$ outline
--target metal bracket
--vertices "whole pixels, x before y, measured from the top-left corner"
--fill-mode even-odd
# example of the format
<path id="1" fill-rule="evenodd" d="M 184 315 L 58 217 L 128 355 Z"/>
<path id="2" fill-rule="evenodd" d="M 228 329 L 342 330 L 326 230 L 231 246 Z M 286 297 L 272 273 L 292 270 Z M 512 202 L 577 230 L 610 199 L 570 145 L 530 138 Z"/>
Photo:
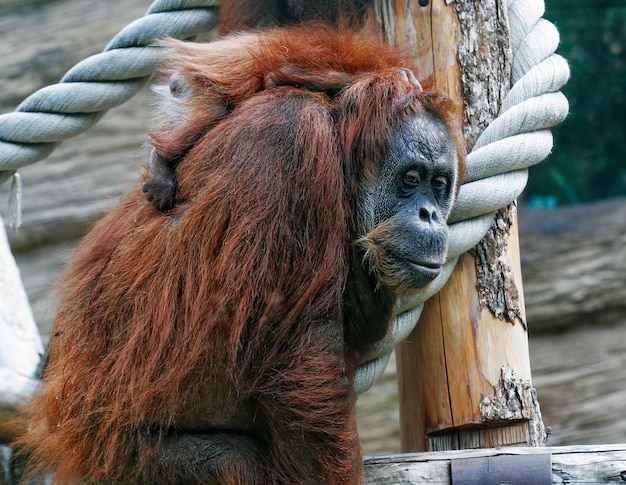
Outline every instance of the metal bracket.
<path id="1" fill-rule="evenodd" d="M 502 455 L 483 457 L 456 459 L 451 460 L 451 479 L 452 485 L 552 485 L 552 469 L 551 454 L 541 454 L 509 455 Z"/>

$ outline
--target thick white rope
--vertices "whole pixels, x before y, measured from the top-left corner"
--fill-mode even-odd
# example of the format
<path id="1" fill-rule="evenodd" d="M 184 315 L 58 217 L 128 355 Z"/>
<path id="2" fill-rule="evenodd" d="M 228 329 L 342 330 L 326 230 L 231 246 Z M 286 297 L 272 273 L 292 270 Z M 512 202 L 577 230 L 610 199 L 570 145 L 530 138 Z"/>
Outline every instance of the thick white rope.
<path id="1" fill-rule="evenodd" d="M 165 36 L 181 39 L 188 39 L 211 30 L 217 23 L 217 0 L 157 0 L 152 5 L 145 16 L 133 22 L 122 30 L 106 47 L 104 51 L 79 63 L 66 74 L 59 83 L 44 87 L 23 101 L 14 112 L 0 116 L 0 183 L 6 180 L 19 168 L 47 157 L 61 141 L 84 132 L 97 122 L 107 110 L 124 103 L 138 92 L 150 78 L 156 66 L 160 48 L 154 46 L 154 41 Z"/>
<path id="2" fill-rule="evenodd" d="M 544 11 L 544 0 L 509 0 L 507 5 L 513 56 L 511 81 L 512 87 L 502 104 L 499 115 L 483 132 L 467 158 L 467 171 L 459 196 L 449 220 L 451 232 L 448 260 L 442 272 L 429 288 L 423 291 L 415 291 L 398 302 L 399 315 L 396 319 L 390 336 L 371 347 L 357 373 L 355 386 L 358 393 L 368 390 L 381 375 L 395 346 L 407 337 L 416 325 L 426 300 L 440 290 L 448 279 L 460 255 L 477 245 L 491 226 L 496 211 L 514 201 L 521 193 L 526 185 L 529 167 L 543 160 L 552 151 L 553 139 L 549 129 L 563 121 L 569 110 L 567 99 L 559 90 L 569 78 L 569 69 L 566 61 L 555 52 L 559 42 L 558 32 L 552 24 L 542 18 Z"/>
<path id="3" fill-rule="evenodd" d="M 482 134 L 467 161 L 467 173 L 451 218 L 451 241 L 448 261 L 441 274 L 426 291 L 417 291 L 398 302 L 399 315 L 395 320 L 391 336 L 372 346 L 358 372 L 355 385 L 359 393 L 369 389 L 382 373 L 394 347 L 412 331 L 421 313 L 425 301 L 439 290 L 447 280 L 459 255 L 475 246 L 489 229 L 495 212 L 515 200 L 525 187 L 528 167 L 544 159 L 552 148 L 552 137 L 549 129 L 563 120 L 568 112 L 567 99 L 558 91 L 569 77 L 568 63 L 554 53 L 559 41 L 558 33 L 552 24 L 542 19 L 544 8 L 543 0 L 509 0 L 508 9 L 513 53 L 512 88 L 502 105 L 500 115 Z M 25 100 L 14 113 L 0 116 L 0 183 L 8 178 L 16 169 L 45 158 L 63 140 L 86 130 L 98 120 L 105 111 L 126 101 L 142 87 L 153 72 L 160 50 L 150 44 L 159 37 L 188 38 L 211 29 L 216 23 L 215 0 L 156 0 L 144 18 L 132 23 L 118 34 L 102 53 L 84 60 L 69 71 L 59 83 L 42 89 Z M 3 332 L 2 339 L 8 342 L 9 337 Z M 0 397 L 4 394 L 0 378 Z"/>

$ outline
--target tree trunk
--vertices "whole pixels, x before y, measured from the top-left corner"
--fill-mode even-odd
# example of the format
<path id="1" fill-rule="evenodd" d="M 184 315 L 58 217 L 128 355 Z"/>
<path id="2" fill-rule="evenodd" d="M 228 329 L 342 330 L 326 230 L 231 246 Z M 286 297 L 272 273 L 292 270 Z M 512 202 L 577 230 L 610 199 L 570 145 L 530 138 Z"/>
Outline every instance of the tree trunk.
<path id="1" fill-rule="evenodd" d="M 514 205 L 499 212 L 488 235 L 474 250 L 460 257 L 454 273 L 440 293 L 426 302 L 420 321 L 411 336 L 397 348 L 400 395 L 400 412 L 403 452 L 416 451 L 492 447 L 506 445 L 537 445 L 545 443 L 545 433 L 534 391 L 530 384 L 530 367 L 522 291 L 517 230 L 515 223 L 516 207 Z M 443 0 L 395 1 L 380 0 L 377 5 L 378 20 L 384 34 L 390 42 L 411 48 L 415 55 L 419 80 L 434 82 L 435 88 L 455 101 L 464 120 L 465 135 L 469 151 L 487 125 L 495 118 L 510 84 L 511 53 L 505 2 L 501 0 L 478 2 L 467 0 L 447 1 Z"/>

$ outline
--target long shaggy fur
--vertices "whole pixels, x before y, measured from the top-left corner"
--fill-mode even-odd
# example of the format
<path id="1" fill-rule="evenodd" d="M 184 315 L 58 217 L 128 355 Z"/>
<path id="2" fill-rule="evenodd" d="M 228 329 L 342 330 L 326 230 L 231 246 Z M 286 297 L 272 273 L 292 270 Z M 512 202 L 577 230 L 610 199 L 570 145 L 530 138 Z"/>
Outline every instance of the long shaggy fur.
<path id="1" fill-rule="evenodd" d="M 57 483 L 156 483 L 148 471 L 175 432 L 214 429 L 260 437 L 268 447 L 249 450 L 264 457 L 266 469 L 245 477 L 260 483 L 358 483 L 362 476 L 360 448 L 356 430 L 352 381 L 360 350 L 344 340 L 343 290 L 348 276 L 348 253 L 359 231 L 357 204 L 359 183 L 376 175 L 376 162 L 391 142 L 391 128 L 409 113 L 426 110 L 449 122 L 445 100 L 406 86 L 390 68 L 406 63 L 396 51 L 330 30 L 298 28 L 237 36 L 205 46 L 171 42 L 164 72 L 182 76 L 182 86 L 172 86 L 178 111 L 150 136 L 157 151 L 181 162 L 177 166 L 179 204 L 168 214 L 157 212 L 141 193 L 141 182 L 84 238 L 62 280 L 62 303 L 52 331 L 50 358 L 41 387 L 24 411 L 30 429 L 18 443 L 39 466 L 55 469 Z M 347 74 L 357 81 L 336 93 L 333 86 Z M 175 470 L 159 470 L 164 483 Z M 308 83 L 320 85 L 320 93 L 312 92 Z"/>

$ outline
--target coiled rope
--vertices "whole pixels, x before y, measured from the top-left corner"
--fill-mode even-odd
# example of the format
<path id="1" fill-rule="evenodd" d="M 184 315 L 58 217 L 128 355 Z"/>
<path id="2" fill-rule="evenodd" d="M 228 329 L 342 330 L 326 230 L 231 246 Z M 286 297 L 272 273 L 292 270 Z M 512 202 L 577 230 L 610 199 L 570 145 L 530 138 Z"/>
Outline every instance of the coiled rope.
<path id="1" fill-rule="evenodd" d="M 115 36 L 102 53 L 90 57 L 75 65 L 58 83 L 42 88 L 24 100 L 14 112 L 0 116 L 0 184 L 8 179 L 17 169 L 45 158 L 64 140 L 84 132 L 97 122 L 109 109 L 122 104 L 134 96 L 149 80 L 155 68 L 161 48 L 153 45 L 156 40 L 165 36 L 181 39 L 188 39 L 211 30 L 217 23 L 217 0 L 157 0 L 151 6 L 145 16 L 131 23 Z"/>
<path id="2" fill-rule="evenodd" d="M 413 292 L 398 303 L 399 316 L 395 319 L 391 335 L 372 346 L 358 370 L 355 382 L 356 392 L 361 393 L 370 388 L 383 372 L 395 346 L 408 337 L 417 323 L 425 301 L 439 291 L 448 279 L 460 255 L 477 245 L 491 226 L 496 211 L 507 206 L 519 196 L 525 187 L 528 176 L 528 168 L 542 161 L 551 152 L 553 140 L 550 128 L 562 122 L 569 110 L 567 99 L 559 90 L 569 78 L 569 68 L 565 59 L 555 53 L 560 37 L 554 25 L 542 18 L 544 11 L 544 0 L 508 0 L 507 5 L 513 58 L 511 80 L 511 89 L 502 104 L 498 117 L 484 130 L 467 158 L 467 168 L 463 184 L 449 220 L 451 233 L 448 260 L 442 272 L 427 290 Z"/>
<path id="3" fill-rule="evenodd" d="M 475 246 L 489 229 L 496 211 L 508 205 L 520 195 L 526 184 L 528 168 L 544 159 L 552 149 L 552 136 L 549 129 L 562 121 L 568 113 L 568 100 L 558 91 L 570 77 L 566 60 L 554 53 L 559 41 L 558 33 L 553 25 L 541 18 L 544 12 L 544 0 L 509 0 L 507 4 L 513 57 L 511 89 L 504 101 L 499 115 L 482 134 L 467 159 L 467 172 L 451 217 L 451 241 L 448 261 L 440 275 L 426 291 L 417 291 L 398 303 L 399 315 L 395 320 L 391 336 L 372 346 L 357 373 L 355 385 L 358 393 L 369 389 L 382 373 L 394 347 L 412 331 L 421 313 L 424 302 L 444 285 L 461 254 Z M 159 48 L 151 45 L 156 39 L 165 36 L 187 39 L 214 28 L 216 17 L 216 0 L 156 0 L 145 16 L 126 27 L 113 39 L 102 53 L 88 58 L 75 66 L 58 83 L 39 90 L 20 104 L 15 112 L 0 116 L 0 183 L 6 180 L 19 168 L 47 157 L 61 141 L 81 133 L 97 122 L 107 110 L 128 100 L 149 80 L 157 61 Z"/>

